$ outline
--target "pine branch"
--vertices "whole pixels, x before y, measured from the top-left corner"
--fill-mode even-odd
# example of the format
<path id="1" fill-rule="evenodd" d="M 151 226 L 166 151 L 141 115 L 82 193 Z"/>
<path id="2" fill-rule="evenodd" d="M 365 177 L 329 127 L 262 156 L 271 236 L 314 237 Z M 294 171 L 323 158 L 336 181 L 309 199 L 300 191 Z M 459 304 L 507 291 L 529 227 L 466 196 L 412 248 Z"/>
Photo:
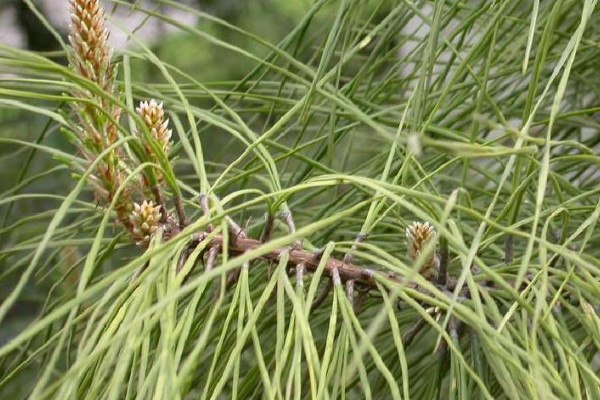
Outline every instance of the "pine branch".
<path id="1" fill-rule="evenodd" d="M 325 272 L 331 276 L 335 276 L 337 271 L 341 283 L 352 281 L 366 289 L 377 290 L 376 281 L 381 280 L 401 284 L 408 288 L 427 292 L 415 282 L 399 277 L 392 273 L 373 269 L 352 263 L 347 263 L 340 259 L 332 257 L 326 261 Z M 317 252 L 308 251 L 302 248 L 298 249 L 286 246 L 274 249 L 261 256 L 260 259 L 271 261 L 278 261 L 285 252 L 289 254 L 288 267 L 296 267 L 302 264 L 307 272 L 316 272 L 322 255 Z M 247 237 L 240 228 L 239 233 L 229 240 L 228 249 L 230 256 L 236 256 L 256 249 L 265 244 L 259 240 Z M 207 246 L 207 248 L 217 246 L 223 249 L 224 236 L 218 233 Z M 208 237 L 209 232 L 203 232 L 196 235 L 190 244 L 191 248 L 197 245 Z M 454 279 L 448 279 L 443 289 L 450 291 L 454 290 L 456 282 Z M 468 291 L 466 287 L 462 295 L 468 298 Z M 236 231 L 235 226 L 232 230 Z"/>

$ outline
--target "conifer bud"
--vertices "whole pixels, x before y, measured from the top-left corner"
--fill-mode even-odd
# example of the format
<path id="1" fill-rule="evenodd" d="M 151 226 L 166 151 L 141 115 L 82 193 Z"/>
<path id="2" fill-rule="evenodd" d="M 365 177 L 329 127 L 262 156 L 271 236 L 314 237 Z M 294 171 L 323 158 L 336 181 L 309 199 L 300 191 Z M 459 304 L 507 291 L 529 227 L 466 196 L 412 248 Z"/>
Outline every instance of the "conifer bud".
<path id="1" fill-rule="evenodd" d="M 117 141 L 121 111 L 121 107 L 108 97 L 121 97 L 115 85 L 115 67 L 111 64 L 112 50 L 108 40 L 109 33 L 105 25 L 105 14 L 100 4 L 100 0 L 69 0 L 70 10 L 70 23 L 69 40 L 71 44 L 68 54 L 70 67 L 76 74 L 94 83 L 109 96 L 100 95 L 94 90 L 89 90 L 85 87 L 76 87 L 71 90 L 72 95 L 82 101 L 73 101 L 71 106 L 78 119 L 70 125 L 77 138 L 77 145 L 82 155 L 91 163 L 110 146 Z M 95 194 L 98 201 L 104 203 L 111 202 L 122 184 L 125 176 L 122 165 L 126 160 L 119 149 L 111 149 L 98 164 L 90 180 L 95 189 Z M 130 215 L 131 206 L 130 189 L 126 186 L 116 201 L 115 208 L 118 219 L 128 230 L 132 230 Z"/>
<path id="2" fill-rule="evenodd" d="M 105 28 L 105 18 L 104 11 L 100 6 L 98 0 L 70 0 L 70 18 L 71 22 L 69 40 L 72 46 L 72 50 L 69 55 L 72 68 L 82 76 L 97 84 L 107 92 L 112 92 L 113 80 L 113 70 L 110 64 L 112 50 L 108 42 L 108 32 Z"/>
<path id="3" fill-rule="evenodd" d="M 432 241 L 436 234 L 435 228 L 428 222 L 414 222 L 406 228 L 406 235 L 408 242 L 408 254 L 410 261 L 414 262 L 420 255 L 431 239 Z M 432 252 L 423 263 L 420 272 L 426 279 L 431 280 L 437 278 L 437 268 L 435 260 L 435 251 Z"/>
<path id="4" fill-rule="evenodd" d="M 164 118 L 163 103 L 153 99 L 149 101 L 142 101 L 136 110 L 150 132 L 152 137 L 156 139 L 165 155 L 167 155 L 171 144 L 172 129 L 168 129 L 169 120 Z"/>
<path id="5" fill-rule="evenodd" d="M 151 236 L 155 233 L 159 226 L 159 221 L 161 216 L 160 211 L 161 206 L 159 205 L 155 206 L 153 202 L 144 200 L 141 205 L 137 203 L 134 203 L 134 209 L 131 214 L 131 221 L 133 228 L 133 235 L 138 244 L 147 244 L 150 242 Z"/>

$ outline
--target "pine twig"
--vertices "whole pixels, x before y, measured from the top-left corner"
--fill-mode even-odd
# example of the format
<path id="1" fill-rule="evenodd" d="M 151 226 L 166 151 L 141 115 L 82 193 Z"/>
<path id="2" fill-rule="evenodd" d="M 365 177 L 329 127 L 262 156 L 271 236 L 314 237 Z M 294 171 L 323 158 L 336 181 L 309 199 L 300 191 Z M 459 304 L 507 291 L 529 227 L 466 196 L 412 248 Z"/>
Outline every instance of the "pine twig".
<path id="1" fill-rule="evenodd" d="M 230 232 L 231 230 L 232 237 L 230 237 L 230 242 L 229 246 L 230 250 L 236 246 L 240 240 L 248 239 L 246 233 L 230 216 L 225 216 Z M 226 283 L 224 288 L 225 292 L 238 281 L 241 272 L 239 268 L 231 271 L 227 274 Z M 214 239 L 211 246 L 223 246 L 223 241 L 219 242 Z M 242 250 L 240 254 L 246 251 L 248 250 Z M 254 241 L 259 243 L 259 241 Z"/>
<path id="2" fill-rule="evenodd" d="M 240 239 L 246 239 L 247 237 L 246 233 L 245 232 L 231 217 L 227 216 L 225 216 L 229 229 L 233 235 L 233 237 L 231 241 L 234 243 L 238 241 Z"/>
<path id="3" fill-rule="evenodd" d="M 292 213 L 289 209 L 287 209 L 282 212 L 282 216 L 283 216 L 289 229 L 290 233 L 295 233 L 296 229 L 295 223 L 294 220 Z M 302 241 L 299 239 L 295 239 L 292 248 L 297 250 L 301 248 L 302 246 Z"/>
<path id="4" fill-rule="evenodd" d="M 331 275 L 334 270 L 339 270 L 340 283 L 349 280 L 354 280 L 370 287 L 376 288 L 375 281 L 375 275 L 379 273 L 367 268 L 352 264 L 345 264 L 342 260 L 331 258 L 326 262 L 325 268 Z M 308 271 L 315 271 L 319 263 L 320 256 L 312 252 L 302 249 L 295 250 L 288 247 L 281 247 L 268 252 L 259 257 L 266 260 L 278 261 L 284 252 L 289 252 L 289 265 L 296 265 L 304 263 Z M 238 225 L 230 225 L 235 238 L 231 238 L 229 245 L 229 250 L 232 255 L 237 255 L 260 248 L 264 244 L 259 240 L 248 238 Z M 215 235 L 210 245 L 218 244 L 223 245 L 224 240 L 223 235 Z M 200 235 L 206 237 L 206 233 Z M 395 278 L 393 279 L 399 282 L 401 281 Z"/>
<path id="5" fill-rule="evenodd" d="M 355 294 L 354 281 L 350 280 L 346 282 L 346 291 L 347 297 L 355 313 L 357 310 L 355 302 Z M 351 251 L 355 251 L 360 243 L 361 243 L 365 240 L 367 236 L 367 232 L 360 232 L 357 236 L 354 242 L 351 247 Z M 347 252 L 345 255 L 343 260 L 344 264 L 351 264 L 353 261 L 353 256 L 352 252 Z"/>
<path id="6" fill-rule="evenodd" d="M 198 197 L 198 201 L 206 218 L 210 219 L 210 215 L 209 198 L 208 196 L 204 194 L 200 194 Z M 210 233 L 213 229 L 213 225 L 209 224 L 206 229 L 206 231 Z"/>
<path id="7" fill-rule="evenodd" d="M 174 198 L 175 206 L 179 221 L 179 227 L 182 231 L 188 224 L 189 226 L 189 221 L 186 215 L 185 210 L 183 203 L 183 198 L 182 200 L 181 194 L 175 194 Z"/>
<path id="8" fill-rule="evenodd" d="M 304 263 L 300 263 L 296 268 L 296 279 L 297 287 L 300 288 L 304 286 L 304 276 L 306 269 L 306 267 Z"/>
<path id="9" fill-rule="evenodd" d="M 354 280 L 346 280 L 345 285 L 346 295 L 351 306 L 354 311 L 356 312 L 355 305 L 355 293 Z"/>
<path id="10" fill-rule="evenodd" d="M 210 247 L 208 254 L 207 261 L 205 265 L 205 272 L 207 272 L 211 271 L 221 248 L 219 245 L 215 245 Z"/>
<path id="11" fill-rule="evenodd" d="M 273 229 L 275 219 L 272 213 L 270 211 L 265 214 L 265 224 L 264 229 L 261 235 L 261 242 L 265 243 L 271 240 Z M 267 278 L 270 279 L 272 274 L 272 263 L 268 261 L 267 266 Z"/>
<path id="12" fill-rule="evenodd" d="M 268 211 L 265 215 L 265 227 L 262 233 L 261 238 L 261 242 L 265 243 L 271 240 L 273 229 L 274 222 L 275 220 L 272 213 Z"/>
<path id="13" fill-rule="evenodd" d="M 419 290 L 428 293 L 425 289 L 419 287 L 417 283 L 397 276 L 384 271 L 378 271 L 352 263 L 346 263 L 342 260 L 333 257 L 328 259 L 325 265 L 325 271 L 332 277 L 334 285 L 341 284 L 349 280 L 353 280 L 367 290 L 377 290 L 376 282 L 378 279 L 401 284 L 406 288 Z M 300 264 L 304 264 L 307 272 L 316 272 L 322 254 L 302 249 L 295 249 L 288 247 L 281 247 L 269 251 L 256 258 L 278 262 L 286 251 L 289 255 L 288 266 L 294 267 Z M 230 237 L 228 246 L 230 256 L 236 256 L 259 248 L 264 245 L 260 240 L 249 238 L 234 221 L 229 218 L 230 222 L 230 228 L 234 237 Z M 223 246 L 225 237 L 221 234 L 216 234 L 208 246 L 218 245 Z M 456 280 L 448 279 L 447 283 L 441 289 L 452 291 L 456 285 Z M 207 232 L 198 233 L 194 241 L 202 241 L 208 236 Z M 461 295 L 469 296 L 468 287 L 461 291 Z"/>
<path id="14" fill-rule="evenodd" d="M 160 222 L 165 224 L 168 220 L 168 210 L 167 210 L 165 197 L 162 187 L 158 184 L 152 186 L 151 190 L 157 204 L 160 205 L 161 217 Z"/>

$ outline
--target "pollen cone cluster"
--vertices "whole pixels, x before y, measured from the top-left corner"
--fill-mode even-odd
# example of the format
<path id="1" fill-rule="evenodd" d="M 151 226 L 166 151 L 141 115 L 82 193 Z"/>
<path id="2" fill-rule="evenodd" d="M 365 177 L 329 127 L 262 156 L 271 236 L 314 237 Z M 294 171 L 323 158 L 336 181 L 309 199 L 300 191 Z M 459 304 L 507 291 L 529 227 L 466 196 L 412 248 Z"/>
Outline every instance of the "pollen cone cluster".
<path id="1" fill-rule="evenodd" d="M 70 16 L 71 26 L 69 38 L 73 50 L 70 55 L 70 61 L 74 70 L 84 77 L 97 84 L 105 91 L 112 92 L 113 82 L 113 69 L 110 64 L 112 50 L 108 43 L 108 33 L 105 27 L 105 18 L 103 9 L 99 5 L 98 0 L 69 0 L 71 12 Z"/>
<path id="2" fill-rule="evenodd" d="M 424 250 L 429 241 L 435 237 L 436 233 L 435 228 L 427 222 L 414 222 L 406 228 L 406 235 L 408 242 L 408 253 L 409 259 L 413 262 L 417 259 Z M 433 250 L 424 262 L 419 272 L 427 279 L 430 280 L 437 278 L 437 267 L 435 261 L 435 253 Z"/>
<path id="3" fill-rule="evenodd" d="M 151 137 L 156 140 L 158 147 L 151 145 L 147 137 L 139 129 L 137 133 L 143 145 L 144 150 L 152 162 L 158 164 L 159 158 L 168 158 L 168 154 L 171 144 L 172 130 L 168 128 L 169 120 L 165 119 L 163 107 L 163 103 L 153 99 L 149 101 L 142 101 L 136 110 L 143 122 Z M 160 184 L 165 180 L 161 171 L 155 169 L 155 175 Z"/>
<path id="4" fill-rule="evenodd" d="M 121 97 L 115 89 L 114 68 L 111 64 L 112 50 L 108 42 L 108 32 L 105 27 L 105 15 L 97 0 L 69 0 L 70 8 L 70 28 L 69 39 L 72 46 L 68 55 L 71 69 L 81 77 L 89 81 L 72 90 L 71 95 L 82 100 L 71 103 L 76 118 L 71 127 L 76 136 L 76 143 L 81 153 L 91 165 L 103 152 L 102 158 L 98 163 L 89 180 L 95 190 L 96 198 L 99 203 L 108 203 L 114 200 L 117 191 L 124 181 L 123 156 L 117 148 L 107 150 L 117 141 L 118 125 L 121 109 L 110 97 Z M 126 187 L 115 201 L 115 211 L 122 224 L 131 229 L 129 214 L 131 210 L 130 190 Z M 89 87 L 89 83 L 94 84 L 96 88 Z"/>
<path id="5" fill-rule="evenodd" d="M 131 214 L 131 221 L 133 228 L 133 235 L 138 244 L 146 244 L 150 242 L 151 236 L 155 233 L 159 226 L 159 221 L 161 216 L 160 211 L 161 206 L 159 205 L 155 206 L 153 202 L 144 200 L 141 205 L 134 202 L 134 208 Z"/>
<path id="6" fill-rule="evenodd" d="M 162 226 L 166 236 L 170 234 L 169 227 L 175 224 L 164 208 L 164 177 L 160 171 L 145 170 L 141 175 L 142 187 L 136 187 L 126 182 L 127 172 L 135 169 L 137 162 L 151 161 L 157 164 L 166 158 L 170 149 L 172 132 L 168 127 L 169 121 L 165 117 L 162 103 L 155 100 L 145 101 L 136 109 L 145 127 L 137 132 L 142 145 L 141 151 L 126 152 L 115 146 L 118 138 L 121 110 L 118 99 L 122 97 L 115 80 L 115 67 L 110 63 L 113 51 L 109 44 L 104 11 L 97 0 L 69 0 L 71 21 L 69 39 L 71 46 L 68 56 L 71 69 L 82 79 L 77 80 L 78 86 L 70 92 L 77 99 L 71 103 L 75 117 L 71 125 L 77 147 L 90 166 L 93 162 L 96 166 L 89 177 L 89 182 L 94 189 L 97 203 L 108 204 L 113 202 L 118 221 L 125 227 L 138 244 L 148 244 L 153 234 Z M 139 204 L 134 202 L 135 197 L 154 198 L 155 202 L 145 200 Z M 135 154 L 135 160 L 127 158 L 124 154 Z"/>
<path id="7" fill-rule="evenodd" d="M 171 144 L 170 140 L 172 135 L 171 129 L 168 129 L 169 120 L 164 118 L 163 103 L 153 99 L 149 101 L 142 101 L 136 110 L 145 124 L 153 138 L 156 139 L 160 146 L 161 151 L 167 156 Z"/>
<path id="8" fill-rule="evenodd" d="M 119 94 L 115 91 L 114 68 L 111 63 L 112 49 L 108 42 L 108 32 L 105 27 L 105 20 L 104 11 L 100 6 L 98 0 L 70 0 L 70 17 L 71 21 L 69 39 L 72 46 L 69 56 L 71 68 L 82 77 L 97 85 L 106 95 L 119 97 Z M 73 91 L 73 95 L 88 101 L 77 105 L 83 127 L 76 132 L 89 150 L 96 153 L 116 142 L 118 130 L 117 123 L 122 110 L 113 101 L 90 90 L 77 89 Z"/>

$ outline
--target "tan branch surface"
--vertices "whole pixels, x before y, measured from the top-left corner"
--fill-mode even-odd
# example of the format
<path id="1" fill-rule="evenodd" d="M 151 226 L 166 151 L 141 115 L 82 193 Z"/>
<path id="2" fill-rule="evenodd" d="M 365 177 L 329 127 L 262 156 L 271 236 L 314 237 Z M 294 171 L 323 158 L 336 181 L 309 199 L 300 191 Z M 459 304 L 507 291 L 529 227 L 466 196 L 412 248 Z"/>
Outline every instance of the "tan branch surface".
<path id="1" fill-rule="evenodd" d="M 326 262 L 325 269 L 331 277 L 333 271 L 337 269 L 342 282 L 352 280 L 370 288 L 376 288 L 376 280 L 375 276 L 378 275 L 385 279 L 399 283 L 404 283 L 415 289 L 418 286 L 414 283 L 409 283 L 392 274 L 374 270 L 351 263 L 346 263 L 336 258 L 329 258 Z M 320 254 L 303 249 L 295 249 L 292 247 L 283 247 L 270 251 L 259 258 L 266 260 L 278 261 L 283 254 L 287 252 L 289 255 L 289 265 L 293 266 L 304 265 L 307 271 L 315 272 L 318 266 L 321 258 Z M 265 244 L 259 240 L 241 236 L 236 239 L 230 241 L 228 245 L 229 253 L 233 255 L 238 255 L 258 248 Z M 209 246 L 217 245 L 222 247 L 224 240 L 223 235 L 216 235 L 212 240 Z M 201 234 L 198 242 L 205 238 L 208 234 Z"/>

